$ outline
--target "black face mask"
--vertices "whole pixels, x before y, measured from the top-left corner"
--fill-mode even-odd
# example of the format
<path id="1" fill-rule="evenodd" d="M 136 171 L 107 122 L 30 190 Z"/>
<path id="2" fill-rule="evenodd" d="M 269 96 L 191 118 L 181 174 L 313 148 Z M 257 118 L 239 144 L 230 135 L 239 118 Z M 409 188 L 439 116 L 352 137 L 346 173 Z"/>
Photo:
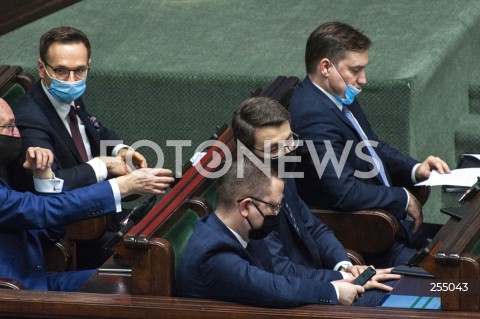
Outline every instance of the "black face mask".
<path id="1" fill-rule="evenodd" d="M 16 137 L 4 135 L 0 135 L 0 167 L 6 167 L 14 161 L 20 156 L 22 146 L 22 142 L 20 137 Z"/>
<path id="2" fill-rule="evenodd" d="M 276 158 L 270 158 L 270 166 L 272 170 L 278 173 L 280 172 L 284 172 L 285 176 L 281 176 L 284 177 L 288 177 L 294 173 L 296 168 L 296 162 L 284 161 L 289 159 L 285 157 L 294 156 L 296 156 L 296 152 L 295 150 L 283 155 Z M 278 169 L 282 166 L 284 166 L 283 170 Z"/>
<path id="3" fill-rule="evenodd" d="M 256 240 L 265 238 L 269 233 L 275 229 L 279 222 L 279 215 L 264 215 L 257 207 L 257 209 L 264 219 L 263 224 L 258 228 L 254 228 L 247 217 L 247 220 L 251 227 L 251 228 L 248 235 L 249 239 L 251 239 Z"/>

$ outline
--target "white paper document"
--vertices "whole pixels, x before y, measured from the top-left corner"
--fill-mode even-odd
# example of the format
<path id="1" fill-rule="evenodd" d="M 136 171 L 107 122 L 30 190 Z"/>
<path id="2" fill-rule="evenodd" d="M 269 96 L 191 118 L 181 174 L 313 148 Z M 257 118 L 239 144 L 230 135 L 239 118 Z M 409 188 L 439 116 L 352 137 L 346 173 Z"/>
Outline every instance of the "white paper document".
<path id="1" fill-rule="evenodd" d="M 466 168 L 462 169 L 458 169 L 452 170 L 450 174 L 441 174 L 436 171 L 433 171 L 428 179 L 422 182 L 416 184 L 416 186 L 427 185 L 433 186 L 440 185 L 446 185 L 459 186 L 470 187 L 474 185 L 477 181 L 477 177 L 480 177 L 480 168 Z"/>

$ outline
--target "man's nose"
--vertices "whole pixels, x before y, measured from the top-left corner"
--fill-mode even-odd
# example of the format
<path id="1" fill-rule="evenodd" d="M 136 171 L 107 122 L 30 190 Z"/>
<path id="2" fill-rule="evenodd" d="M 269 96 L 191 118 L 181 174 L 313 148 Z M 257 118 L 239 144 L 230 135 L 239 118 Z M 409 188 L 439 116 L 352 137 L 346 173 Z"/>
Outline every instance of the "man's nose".
<path id="1" fill-rule="evenodd" d="M 14 129 L 12 135 L 14 137 L 19 137 L 21 136 L 19 131 L 17 127 L 14 127 Z"/>
<path id="2" fill-rule="evenodd" d="M 366 76 L 365 71 L 366 70 L 362 70 L 357 81 L 357 82 L 359 85 L 363 85 L 367 84 Z"/>

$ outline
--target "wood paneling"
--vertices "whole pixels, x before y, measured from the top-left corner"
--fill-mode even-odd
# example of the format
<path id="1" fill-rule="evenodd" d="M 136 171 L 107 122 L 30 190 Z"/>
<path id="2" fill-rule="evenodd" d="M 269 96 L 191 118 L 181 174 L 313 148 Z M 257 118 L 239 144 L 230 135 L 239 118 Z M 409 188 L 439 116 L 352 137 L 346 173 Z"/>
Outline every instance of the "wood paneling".
<path id="1" fill-rule="evenodd" d="M 4 34 L 12 30 L 49 14 L 79 1 L 81 0 L 1 0 L 0 9 L 0 35 Z"/>

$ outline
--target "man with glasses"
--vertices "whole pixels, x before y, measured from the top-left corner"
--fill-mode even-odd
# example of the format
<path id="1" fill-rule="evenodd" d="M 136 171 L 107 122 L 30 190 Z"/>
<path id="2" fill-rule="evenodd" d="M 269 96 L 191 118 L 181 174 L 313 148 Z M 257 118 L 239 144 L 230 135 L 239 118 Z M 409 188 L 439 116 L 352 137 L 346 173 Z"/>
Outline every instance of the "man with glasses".
<path id="1" fill-rule="evenodd" d="M 63 180 L 54 177 L 51 168 L 54 156 L 50 150 L 38 147 L 29 147 L 25 154 L 21 149 L 21 138 L 19 132 L 15 127 L 15 118 L 10 106 L 0 98 L 0 169 L 4 169 L 9 163 L 20 157 L 25 168 L 33 171 L 35 188 L 38 192 L 49 193 L 49 197 L 14 191 L 0 177 L 0 278 L 7 278 L 17 280 L 28 289 L 43 290 L 75 291 L 96 271 L 92 269 L 69 272 L 52 272 L 47 269 L 41 242 L 58 240 L 61 234 L 52 228 L 95 217 L 111 215 L 121 211 L 120 201 L 122 197 L 137 193 L 163 194 L 165 192 L 162 184 L 171 182 L 174 178 L 162 176 L 172 171 L 162 169 L 161 175 L 158 169 L 142 169 L 126 175 L 69 192 L 62 192 Z"/>
<path id="2" fill-rule="evenodd" d="M 235 112 L 232 121 L 232 128 L 237 142 L 242 144 L 241 151 L 254 162 L 260 160 L 268 164 L 273 172 L 278 172 L 279 176 L 284 177 L 285 186 L 283 193 L 282 207 L 279 217 L 279 222 L 275 231 L 271 232 L 266 238 L 272 258 L 273 267 L 276 273 L 296 276 L 304 278 L 314 278 L 321 281 L 329 281 L 358 276 L 367 267 L 363 265 L 352 265 L 345 249 L 327 226 L 317 219 L 299 196 L 296 189 L 295 181 L 287 174 L 293 170 L 292 161 L 288 158 L 298 146 L 298 141 L 290 126 L 290 117 L 288 111 L 276 101 L 265 97 L 253 97 L 242 102 Z M 390 269 L 377 271 L 388 273 Z"/>
<path id="3" fill-rule="evenodd" d="M 121 144 L 106 149 L 111 156 L 101 156 L 100 141 L 122 140 L 117 134 L 103 126 L 100 121 L 89 113 L 81 98 L 86 88 L 86 82 L 91 62 L 91 49 L 89 40 L 82 31 L 67 26 L 52 29 L 41 36 L 39 48 L 40 57 L 37 64 L 40 79 L 33 88 L 26 93 L 14 110 L 17 119 L 16 123 L 22 135 L 24 149 L 31 147 L 40 147 L 49 149 L 54 153 L 55 158 L 52 169 L 56 176 L 64 180 L 66 189 L 74 189 L 103 181 L 107 178 L 128 174 L 131 170 L 126 161 L 131 155 L 132 163 L 137 168 L 147 167 L 147 162 L 140 153 L 129 150 L 128 146 Z M 97 252 L 98 260 L 89 257 L 100 244 L 96 243 L 92 246 L 88 245 L 85 249 L 86 258 L 82 257 L 83 248 L 79 252 L 79 267 L 97 267 L 109 256 L 109 252 L 100 248 Z M 11 179 L 13 188 L 27 192 L 33 190 L 30 176 L 18 164 Z M 117 231 L 119 226 L 118 220 L 123 218 L 125 214 L 110 221 L 111 231 Z M 168 188 L 169 184 L 165 183 L 164 188 Z"/>
<path id="4" fill-rule="evenodd" d="M 52 150 L 55 155 L 55 161 L 52 167 L 54 173 L 65 181 L 65 187 L 73 189 L 99 182 L 110 176 L 120 176 L 129 172 L 129 167 L 124 163 L 128 152 L 132 157 L 132 163 L 139 168 L 147 167 L 146 159 L 139 153 L 129 151 L 126 145 L 121 144 L 108 148 L 109 156 L 100 156 L 100 140 L 122 140 L 117 134 L 103 126 L 99 120 L 89 114 L 81 98 L 86 88 L 86 83 L 91 62 L 90 56 L 91 52 L 90 42 L 84 33 L 79 30 L 67 26 L 54 28 L 43 34 L 40 40 L 39 50 L 40 56 L 37 65 L 40 81 L 28 92 L 14 109 L 18 127 L 21 133 L 25 149 L 31 146 L 42 147 Z M 28 183 L 31 179 L 20 179 L 19 183 L 15 183 L 14 187 L 20 190 L 32 190 L 32 185 Z"/>
<path id="5" fill-rule="evenodd" d="M 210 298 L 243 303 L 257 306 L 286 308 L 308 304 L 335 304 L 372 306 L 376 304 L 383 294 L 379 289 L 390 290 L 389 286 L 383 285 L 380 281 L 399 278 L 399 276 L 383 273 L 376 276 L 363 287 L 352 284 L 354 277 L 343 280 L 341 276 L 334 280 L 319 280 L 314 276 L 303 274 L 290 274 L 278 272 L 272 264 L 272 258 L 264 237 L 270 233 L 281 220 L 283 206 L 288 204 L 283 200 L 284 182 L 273 172 L 269 177 L 246 157 L 245 158 L 231 164 L 230 169 L 217 181 L 217 199 L 215 212 L 203 218 L 198 222 L 182 256 L 177 276 L 176 289 L 178 295 L 190 297 Z M 365 293 L 366 289 L 377 288 Z"/>

